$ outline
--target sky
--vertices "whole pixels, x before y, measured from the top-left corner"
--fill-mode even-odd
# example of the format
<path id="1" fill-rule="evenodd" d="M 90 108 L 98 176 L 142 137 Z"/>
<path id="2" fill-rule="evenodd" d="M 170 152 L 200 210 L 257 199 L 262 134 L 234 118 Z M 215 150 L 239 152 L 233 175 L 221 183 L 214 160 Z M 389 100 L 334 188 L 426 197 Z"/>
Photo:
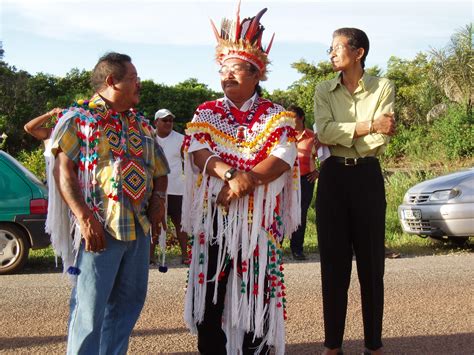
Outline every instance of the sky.
<path id="1" fill-rule="evenodd" d="M 214 60 L 215 39 L 210 24 L 210 18 L 219 26 L 223 16 L 234 20 L 237 1 L 217 1 L 103 0 L 0 0 L 0 40 L 5 51 L 4 62 L 33 74 L 41 72 L 62 77 L 73 68 L 91 70 L 100 56 L 109 51 L 125 53 L 131 56 L 141 79 L 169 85 L 174 85 L 187 79 L 194 78 L 220 92 L 218 66 Z M 413 59 L 417 53 L 445 47 L 455 31 L 473 21 L 473 1 L 405 0 L 365 0 L 360 1 L 342 0 L 322 1 L 258 0 L 241 0 L 241 18 L 254 16 L 264 6 L 269 9 L 260 22 L 265 26 L 262 45 L 267 46 L 273 33 L 275 38 L 269 57 L 272 63 L 269 67 L 268 80 L 260 84 L 270 92 L 276 89 L 285 90 L 302 76 L 290 65 L 302 59 L 315 64 L 328 58 L 326 51 L 330 44 L 333 30 L 342 27 L 356 27 L 365 31 L 370 39 L 370 50 L 366 62 L 367 66 L 377 65 L 385 70 L 390 55 L 405 59 Z"/>

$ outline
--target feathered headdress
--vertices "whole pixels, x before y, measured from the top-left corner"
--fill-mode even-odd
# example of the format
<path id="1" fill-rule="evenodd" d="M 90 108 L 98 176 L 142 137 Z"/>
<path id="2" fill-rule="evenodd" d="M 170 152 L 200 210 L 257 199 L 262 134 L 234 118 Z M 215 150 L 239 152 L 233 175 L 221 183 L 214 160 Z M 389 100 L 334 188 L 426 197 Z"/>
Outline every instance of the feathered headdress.
<path id="1" fill-rule="evenodd" d="M 260 72 L 260 80 L 266 80 L 266 67 L 269 63 L 268 54 L 273 43 L 274 33 L 266 50 L 262 48 L 262 36 L 265 28 L 260 24 L 260 19 L 267 10 L 267 8 L 265 8 L 252 18 L 245 18 L 240 23 L 240 0 L 237 7 L 236 21 L 234 21 L 224 18 L 221 23 L 221 31 L 219 33 L 212 19 L 211 24 L 218 43 L 216 50 L 216 60 L 221 65 L 226 59 L 233 58 L 238 58 L 246 61 L 252 64 L 258 68 Z"/>

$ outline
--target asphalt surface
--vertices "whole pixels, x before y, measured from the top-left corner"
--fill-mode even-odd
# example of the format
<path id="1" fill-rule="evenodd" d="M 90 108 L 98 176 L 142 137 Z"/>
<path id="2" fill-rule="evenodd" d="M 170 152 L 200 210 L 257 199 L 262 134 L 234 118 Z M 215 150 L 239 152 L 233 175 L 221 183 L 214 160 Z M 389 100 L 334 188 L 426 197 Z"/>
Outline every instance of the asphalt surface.
<path id="1" fill-rule="evenodd" d="M 474 254 L 467 252 L 441 256 L 406 257 L 386 261 L 384 337 L 385 352 L 389 354 L 474 354 Z M 49 273 L 28 273 L 0 276 L 0 354 L 58 354 L 65 353 L 66 328 L 70 287 L 64 276 L 57 272 Z M 157 269 L 151 269 L 147 301 L 132 336 L 129 349 L 129 354 L 196 353 L 196 338 L 187 331 L 182 318 L 186 268 L 172 264 L 167 274 L 159 273 Z M 289 318 L 287 322 L 286 349 L 287 354 L 318 354 L 323 350 L 323 331 L 319 257 L 315 254 L 306 262 L 287 261 L 285 270 Z M 360 354 L 363 349 L 361 310 L 356 270 L 354 265 L 350 293 L 345 336 L 344 349 L 346 354 Z"/>

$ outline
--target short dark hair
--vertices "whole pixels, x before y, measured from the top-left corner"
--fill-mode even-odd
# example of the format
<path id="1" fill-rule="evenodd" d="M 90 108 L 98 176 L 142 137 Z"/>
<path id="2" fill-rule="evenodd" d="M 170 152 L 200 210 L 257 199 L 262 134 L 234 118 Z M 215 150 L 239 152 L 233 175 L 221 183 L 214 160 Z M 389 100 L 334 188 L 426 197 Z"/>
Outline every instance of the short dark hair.
<path id="1" fill-rule="evenodd" d="M 333 38 L 337 36 L 345 36 L 348 40 L 348 44 L 355 49 L 362 48 L 364 49 L 364 54 L 361 60 L 361 64 L 363 69 L 365 66 L 365 60 L 368 54 L 369 50 L 369 41 L 368 37 L 365 32 L 359 29 L 355 28 L 342 28 L 335 30 L 333 34 Z"/>
<path id="2" fill-rule="evenodd" d="M 98 91 L 104 87 L 107 76 L 111 75 L 118 81 L 122 80 L 126 73 L 126 63 L 131 63 L 131 57 L 127 55 L 114 52 L 109 52 L 102 56 L 97 63 L 94 68 L 91 75 L 91 84 L 94 90 Z"/>
<path id="3" fill-rule="evenodd" d="M 287 109 L 287 111 L 294 112 L 297 116 L 303 120 L 303 123 L 305 120 L 305 114 L 304 110 L 300 107 L 295 105 L 290 105 Z"/>

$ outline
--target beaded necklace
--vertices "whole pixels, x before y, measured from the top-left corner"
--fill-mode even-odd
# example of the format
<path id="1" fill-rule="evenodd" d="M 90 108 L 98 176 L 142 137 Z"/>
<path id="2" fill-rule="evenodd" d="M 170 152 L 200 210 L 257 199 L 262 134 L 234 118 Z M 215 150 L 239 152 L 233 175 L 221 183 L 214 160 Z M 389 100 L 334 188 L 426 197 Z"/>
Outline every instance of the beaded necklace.
<path id="1" fill-rule="evenodd" d="M 100 96 L 93 100 L 79 100 L 76 106 L 88 110 L 94 117 L 97 121 L 98 125 L 102 127 L 111 151 L 112 159 L 114 163 L 113 175 L 110 180 L 111 186 L 111 190 L 107 195 L 108 198 L 117 202 L 119 200 L 118 195 L 118 189 L 121 184 L 123 193 L 127 195 L 132 203 L 136 205 L 140 205 L 146 191 L 146 174 L 144 168 L 131 158 L 141 158 L 143 154 L 142 138 L 136 117 L 136 112 L 132 109 L 124 113 L 118 113 L 101 105 L 95 103 L 101 100 Z M 84 134 L 78 131 L 78 137 L 82 141 L 81 145 L 85 145 L 85 140 L 91 139 Z M 100 134 L 98 130 L 93 136 L 96 141 L 94 156 L 97 156 L 97 148 L 98 138 Z M 126 120 L 128 118 L 129 126 L 126 132 L 123 128 L 122 120 Z M 88 166 L 90 170 L 98 163 L 96 158 L 93 163 Z M 79 123 L 81 127 L 87 124 L 83 121 Z M 95 129 L 95 124 L 90 123 L 91 128 Z M 87 160 L 87 157 L 83 157 L 82 160 Z M 128 134 L 128 140 L 125 138 Z"/>
<path id="2" fill-rule="evenodd" d="M 227 101 L 223 101 L 223 106 L 225 117 L 231 125 L 238 126 L 244 125 L 247 126 L 251 124 L 253 120 L 255 114 L 257 110 L 260 103 L 260 99 L 258 96 L 254 101 L 253 105 L 248 113 L 245 118 L 245 122 L 242 123 L 238 122 L 232 113 L 228 104 Z"/>
<path id="3" fill-rule="evenodd" d="M 138 123 L 133 111 L 129 111 L 125 114 L 120 114 L 109 110 L 104 125 L 104 130 L 108 140 L 115 163 L 115 170 L 120 169 L 122 180 L 122 190 L 131 200 L 134 204 L 139 204 L 146 190 L 146 176 L 144 168 L 135 162 L 133 158 L 141 158 L 143 154 L 143 150 L 142 139 Z M 123 129 L 123 119 L 128 119 L 129 124 L 127 132 Z M 128 142 L 126 137 L 128 134 Z"/>

